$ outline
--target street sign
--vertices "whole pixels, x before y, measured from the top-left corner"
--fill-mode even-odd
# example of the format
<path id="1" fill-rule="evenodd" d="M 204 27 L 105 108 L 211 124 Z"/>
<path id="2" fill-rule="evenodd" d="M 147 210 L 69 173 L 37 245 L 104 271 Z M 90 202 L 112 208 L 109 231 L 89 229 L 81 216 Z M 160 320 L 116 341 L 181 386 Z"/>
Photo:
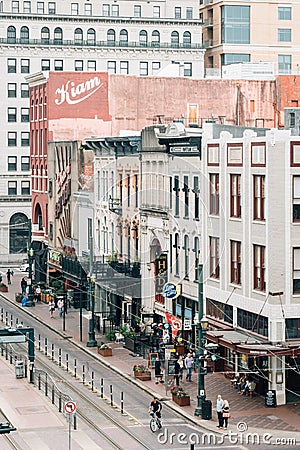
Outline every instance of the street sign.
<path id="1" fill-rule="evenodd" d="M 26 337 L 27 336 L 19 334 L 21 335 L 14 335 L 12 336 L 8 335 L 4 336 L 0 336 L 0 344 L 3 343 L 23 343 L 26 341 Z"/>
<path id="2" fill-rule="evenodd" d="M 65 403 L 64 407 L 64 411 L 68 414 L 72 414 L 76 412 L 76 403 L 73 401 L 69 401 Z"/>

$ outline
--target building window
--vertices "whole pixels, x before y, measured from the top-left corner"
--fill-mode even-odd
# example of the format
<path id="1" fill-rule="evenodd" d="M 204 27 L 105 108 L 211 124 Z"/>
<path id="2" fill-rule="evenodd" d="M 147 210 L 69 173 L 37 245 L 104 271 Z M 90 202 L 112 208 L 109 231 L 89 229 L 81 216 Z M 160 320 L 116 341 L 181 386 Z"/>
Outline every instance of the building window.
<path id="1" fill-rule="evenodd" d="M 148 62 L 140 62 L 140 76 L 147 76 L 148 74 Z"/>
<path id="2" fill-rule="evenodd" d="M 21 59 L 21 73 L 30 73 L 30 60 L 28 59 Z"/>
<path id="3" fill-rule="evenodd" d="M 191 33 L 187 31 L 186 30 L 183 34 L 183 47 L 186 48 L 190 48 L 191 44 Z"/>
<path id="4" fill-rule="evenodd" d="M 231 257 L 230 266 L 231 270 L 230 277 L 230 281 L 231 283 L 241 285 L 241 242 L 235 241 L 230 241 L 230 253 Z"/>
<path id="5" fill-rule="evenodd" d="M 161 67 L 161 63 L 159 62 L 152 62 L 152 75 L 154 75 L 158 73 Z"/>
<path id="6" fill-rule="evenodd" d="M 291 7 L 285 7 L 281 6 L 283 7 L 278 7 L 278 20 L 291 20 Z"/>
<path id="7" fill-rule="evenodd" d="M 8 156 L 8 171 L 16 171 L 17 169 L 17 157 L 15 156 Z"/>
<path id="8" fill-rule="evenodd" d="M 14 146 L 13 147 L 17 146 L 17 132 L 8 132 L 8 146 L 10 147 Z"/>
<path id="9" fill-rule="evenodd" d="M 291 72 L 292 60 L 292 56 L 290 55 L 278 55 L 278 73 L 281 74 L 290 74 Z"/>
<path id="10" fill-rule="evenodd" d="M 193 8 L 191 7 L 187 7 L 186 10 L 186 19 L 193 19 Z"/>
<path id="11" fill-rule="evenodd" d="M 252 143 L 251 146 L 251 165 L 254 166 L 265 166 L 266 162 L 266 144 L 264 143 Z"/>
<path id="12" fill-rule="evenodd" d="M 16 30 L 14 26 L 9 26 L 7 30 L 7 39 L 9 44 L 17 43 L 16 42 Z"/>
<path id="13" fill-rule="evenodd" d="M 227 147 L 227 162 L 228 166 L 241 166 L 243 162 L 243 149 L 242 144 L 228 144 Z"/>
<path id="14" fill-rule="evenodd" d="M 19 1 L 12 1 L 12 13 L 19 13 Z"/>
<path id="15" fill-rule="evenodd" d="M 199 220 L 199 192 L 200 194 L 199 185 L 199 180 L 198 176 L 195 176 L 194 179 L 193 191 L 194 195 L 194 218 L 195 220 Z"/>
<path id="16" fill-rule="evenodd" d="M 109 16 L 110 14 L 110 5 L 108 4 L 103 4 L 102 9 L 102 15 L 105 16 Z"/>
<path id="17" fill-rule="evenodd" d="M 284 29 L 280 28 L 279 30 L 278 28 L 278 42 L 291 42 L 291 29 Z"/>
<path id="18" fill-rule="evenodd" d="M 300 294 L 300 249 L 299 247 L 295 247 L 294 249 L 293 247 L 293 294 Z"/>
<path id="19" fill-rule="evenodd" d="M 84 15 L 88 16 L 92 16 L 92 4 L 86 3 L 84 5 Z"/>
<path id="20" fill-rule="evenodd" d="M 172 47 L 178 47 L 179 45 L 179 33 L 177 31 L 173 31 L 171 34 L 171 43 Z"/>
<path id="21" fill-rule="evenodd" d="M 15 181 L 8 181 L 8 195 L 12 196 L 16 196 L 17 194 L 17 182 Z"/>
<path id="22" fill-rule="evenodd" d="M 198 281 L 198 271 L 200 252 L 199 243 L 199 239 L 200 238 L 196 237 L 194 239 L 194 246 L 193 251 L 195 256 L 194 259 L 194 264 L 195 272 L 194 281 Z"/>
<path id="23" fill-rule="evenodd" d="M 48 5 L 48 13 L 51 14 L 56 14 L 56 3 L 54 2 L 49 2 Z"/>
<path id="24" fill-rule="evenodd" d="M 147 31 L 143 30 L 141 30 L 139 34 L 139 44 L 142 46 L 147 46 L 148 38 L 148 36 Z"/>
<path id="25" fill-rule="evenodd" d="M 71 3 L 71 15 L 78 15 L 79 13 L 79 7 L 78 3 Z"/>
<path id="26" fill-rule="evenodd" d="M 299 339 L 300 337 L 300 318 L 295 318 L 291 319 L 285 319 L 285 325 L 286 335 L 286 339 Z"/>
<path id="27" fill-rule="evenodd" d="M 290 165 L 293 167 L 300 167 L 300 141 L 295 141 L 290 143 Z"/>
<path id="28" fill-rule="evenodd" d="M 27 245 L 29 234 L 28 219 L 25 214 L 20 213 L 16 213 L 10 218 L 9 225 L 9 250 L 10 254 L 15 253 L 15 254 L 26 253 L 27 251 Z"/>
<path id="29" fill-rule="evenodd" d="M 25 195 L 29 196 L 30 194 L 30 182 L 28 181 L 22 181 L 21 184 L 21 195 Z"/>
<path id="30" fill-rule="evenodd" d="M 21 144 L 22 148 L 24 146 L 29 146 L 30 144 L 30 133 L 28 132 L 22 132 L 21 135 Z"/>
<path id="31" fill-rule="evenodd" d="M 75 71 L 83 71 L 83 60 L 75 60 L 74 67 Z"/>
<path id="32" fill-rule="evenodd" d="M 50 71 L 50 60 L 48 59 L 42 59 L 41 64 L 41 70 L 44 71 Z"/>
<path id="33" fill-rule="evenodd" d="M 94 60 L 88 60 L 87 63 L 87 70 L 90 71 L 96 71 L 96 61 Z"/>
<path id="34" fill-rule="evenodd" d="M 63 71 L 63 60 L 55 60 L 54 63 L 54 70 L 57 71 Z"/>
<path id="35" fill-rule="evenodd" d="M 29 171 L 30 169 L 30 157 L 28 156 L 22 156 L 21 159 L 21 171 Z"/>
<path id="36" fill-rule="evenodd" d="M 232 305 L 224 304 L 215 300 L 212 300 L 207 298 L 206 311 L 207 315 L 223 321 L 232 324 L 233 322 L 233 309 Z"/>
<path id="37" fill-rule="evenodd" d="M 16 83 L 8 83 L 8 98 L 16 98 L 16 92 L 17 86 L 16 88 Z"/>
<path id="38" fill-rule="evenodd" d="M 107 64 L 107 72 L 111 74 L 116 74 L 116 61 L 108 61 Z"/>
<path id="39" fill-rule="evenodd" d="M 87 41 L 88 45 L 95 45 L 96 43 L 96 34 L 95 30 L 91 28 L 92 29 L 88 29 L 87 34 Z"/>
<path id="40" fill-rule="evenodd" d="M 83 30 L 80 28 L 76 28 L 74 34 L 74 41 L 76 45 L 82 45 L 83 41 Z"/>
<path id="41" fill-rule="evenodd" d="M 181 7 L 175 7 L 175 19 L 181 19 Z"/>
<path id="42" fill-rule="evenodd" d="M 44 2 L 37 2 L 37 14 L 42 15 L 40 14 L 44 14 Z"/>
<path id="43" fill-rule="evenodd" d="M 160 43 L 160 35 L 159 31 L 155 30 L 152 33 L 152 44 L 151 42 L 152 47 L 159 47 Z"/>
<path id="44" fill-rule="evenodd" d="M 21 98 L 29 98 L 29 87 L 27 83 L 21 83 Z"/>
<path id="45" fill-rule="evenodd" d="M 7 69 L 8 73 L 16 73 L 16 59 L 12 58 L 8 58 L 7 63 Z"/>
<path id="46" fill-rule="evenodd" d="M 23 6 L 23 13 L 31 13 L 31 2 L 29 1 L 24 1 Z"/>
<path id="47" fill-rule="evenodd" d="M 184 198 L 184 218 L 188 218 L 189 216 L 189 189 L 188 182 L 189 184 L 188 177 L 189 176 L 184 176 L 183 186 Z"/>
<path id="48" fill-rule="evenodd" d="M 265 176 L 261 175 L 254 175 L 253 178 L 253 191 L 254 195 L 253 202 L 254 202 L 253 215 L 254 220 L 265 220 Z"/>
<path id="49" fill-rule="evenodd" d="M 41 43 L 44 44 L 49 44 L 50 40 L 50 31 L 48 27 L 43 27 L 41 30 Z"/>
<path id="50" fill-rule="evenodd" d="M 184 237 L 184 277 L 185 279 L 189 279 L 189 250 L 190 252 L 189 245 L 189 238 L 186 234 Z"/>
<path id="51" fill-rule="evenodd" d="M 29 31 L 28 27 L 24 26 L 22 26 L 20 32 L 20 43 L 24 44 L 28 44 L 29 42 Z"/>
<path id="52" fill-rule="evenodd" d="M 219 166 L 219 145 L 212 144 L 208 144 L 207 149 L 207 158 L 208 162 L 207 162 L 209 166 Z"/>
<path id="53" fill-rule="evenodd" d="M 115 31 L 113 29 L 109 29 L 111 30 L 108 30 L 107 35 L 107 41 L 108 45 L 115 45 Z"/>
<path id="54" fill-rule="evenodd" d="M 241 175 L 230 175 L 230 217 L 234 217 L 239 218 L 241 217 Z"/>
<path id="55" fill-rule="evenodd" d="M 215 237 L 211 237 L 209 238 L 209 242 L 210 268 L 210 277 L 212 278 L 219 279 L 220 275 L 219 260 L 219 238 Z"/>
<path id="56" fill-rule="evenodd" d="M 176 175 L 174 178 L 174 187 L 173 189 L 175 193 L 175 217 L 179 217 L 179 182 L 179 176 Z"/>
<path id="57" fill-rule="evenodd" d="M 179 234 L 177 233 L 175 233 L 174 239 L 175 257 L 175 275 L 178 276 L 179 276 L 179 249 L 180 251 L 179 242 Z"/>
<path id="58" fill-rule="evenodd" d="M 211 174 L 209 175 L 210 185 L 210 214 L 213 215 L 219 215 L 219 174 Z"/>
<path id="59" fill-rule="evenodd" d="M 300 222 L 300 176 L 293 176 L 293 222 Z"/>
<path id="60" fill-rule="evenodd" d="M 139 5 L 134 5 L 134 17 L 141 17 L 141 6 Z"/>
<path id="61" fill-rule="evenodd" d="M 160 6 L 153 6 L 153 18 L 160 18 Z"/>
<path id="62" fill-rule="evenodd" d="M 120 31 L 120 45 L 123 46 L 127 46 L 128 44 L 128 34 L 127 30 L 124 29 Z"/>
<path id="63" fill-rule="evenodd" d="M 21 108 L 21 122 L 29 122 L 29 108 Z"/>
<path id="64" fill-rule="evenodd" d="M 8 122 L 16 122 L 17 120 L 17 108 L 10 108 L 12 107 L 8 108 Z"/>
<path id="65" fill-rule="evenodd" d="M 263 316 L 259 314 L 252 313 L 248 311 L 237 308 L 237 325 L 242 328 L 256 333 L 264 336 L 268 336 L 268 318 Z"/>
<path id="66" fill-rule="evenodd" d="M 250 6 L 231 6 L 227 5 L 221 7 L 221 43 L 242 44 L 250 44 Z"/>
<path id="67" fill-rule="evenodd" d="M 114 17 L 119 17 L 119 5 L 113 4 L 111 6 L 111 16 Z"/>
<path id="68" fill-rule="evenodd" d="M 60 27 L 56 27 L 54 31 L 54 44 L 57 45 L 61 45 L 63 41 L 63 32 L 61 28 Z"/>
<path id="69" fill-rule="evenodd" d="M 128 75 L 129 71 L 129 65 L 128 61 L 120 61 L 120 74 L 124 74 Z"/>
<path id="70" fill-rule="evenodd" d="M 192 63 L 189 63 L 185 62 L 184 65 L 184 77 L 191 77 L 192 75 Z"/>
<path id="71" fill-rule="evenodd" d="M 253 286 L 255 290 L 257 290 L 265 292 L 266 287 L 265 282 L 265 247 L 260 245 L 255 245 L 253 246 L 254 256 L 254 282 Z"/>

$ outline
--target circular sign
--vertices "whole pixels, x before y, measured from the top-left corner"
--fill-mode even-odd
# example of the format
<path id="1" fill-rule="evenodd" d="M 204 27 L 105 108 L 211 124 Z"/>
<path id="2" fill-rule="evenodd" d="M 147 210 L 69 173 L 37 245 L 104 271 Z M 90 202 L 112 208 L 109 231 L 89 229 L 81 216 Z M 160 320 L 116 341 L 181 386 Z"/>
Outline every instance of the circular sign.
<path id="1" fill-rule="evenodd" d="M 166 283 L 163 287 L 163 296 L 167 297 L 168 298 L 176 298 L 177 293 L 176 286 L 174 283 Z"/>
<path id="2" fill-rule="evenodd" d="M 65 403 L 64 408 L 64 409 L 67 414 L 71 414 L 75 413 L 76 409 L 76 403 L 73 401 L 69 401 Z"/>

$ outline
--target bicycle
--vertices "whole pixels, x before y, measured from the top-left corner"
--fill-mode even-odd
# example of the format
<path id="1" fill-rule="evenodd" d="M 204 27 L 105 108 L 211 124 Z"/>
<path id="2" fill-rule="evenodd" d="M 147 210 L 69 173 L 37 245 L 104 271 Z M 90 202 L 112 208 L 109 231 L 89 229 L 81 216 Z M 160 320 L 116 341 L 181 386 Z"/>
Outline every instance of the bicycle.
<path id="1" fill-rule="evenodd" d="M 157 431 L 158 429 L 162 428 L 162 424 L 160 419 L 157 417 L 155 412 L 150 412 L 151 419 L 150 420 L 150 428 L 153 433 Z"/>

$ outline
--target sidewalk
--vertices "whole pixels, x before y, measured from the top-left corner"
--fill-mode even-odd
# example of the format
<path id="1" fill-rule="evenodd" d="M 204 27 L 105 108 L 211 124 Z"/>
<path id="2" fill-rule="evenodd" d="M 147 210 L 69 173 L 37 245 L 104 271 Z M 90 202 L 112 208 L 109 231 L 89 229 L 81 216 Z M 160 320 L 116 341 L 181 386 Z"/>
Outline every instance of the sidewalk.
<path id="1" fill-rule="evenodd" d="M 87 348 L 86 343 L 88 335 L 88 314 L 83 315 L 83 342 L 80 342 L 79 317 L 79 310 L 69 309 L 66 318 L 66 332 L 62 332 L 62 321 L 56 309 L 53 319 L 49 318 L 48 305 L 42 303 L 30 308 L 26 308 L 27 312 L 38 318 L 42 322 L 49 327 L 58 330 L 62 336 L 71 336 L 72 341 L 113 369 L 149 393 L 163 399 L 168 405 L 193 422 L 211 431 L 216 432 L 217 419 L 214 411 L 212 420 L 203 420 L 194 416 L 194 412 L 197 405 L 197 373 L 193 373 L 192 383 L 183 381 L 182 385 L 191 397 L 191 406 L 180 407 L 171 401 L 170 392 L 166 393 L 166 388 L 164 384 L 155 384 L 154 370 L 152 370 L 152 380 L 145 382 L 136 380 L 133 376 L 133 364 L 148 364 L 142 357 L 136 357 L 128 350 L 123 348 L 122 344 L 112 342 L 110 344 L 113 349 L 113 356 L 105 358 L 100 356 L 97 352 L 97 348 Z M 267 431 L 274 436 L 283 437 L 294 437 L 300 440 L 300 403 L 281 406 L 274 408 L 267 408 L 264 404 L 264 398 L 257 395 L 252 398 L 239 395 L 236 390 L 230 384 L 229 380 L 225 379 L 223 374 L 216 373 L 206 375 L 205 380 L 206 398 L 212 401 L 214 410 L 216 398 L 219 393 L 228 400 L 231 408 L 232 417 L 230 421 L 231 429 L 236 430 L 237 423 L 244 422 L 250 432 L 266 433 Z M 15 302 L 15 293 L 20 291 L 20 281 L 23 274 L 15 273 L 8 293 L 1 294 Z M 98 342 L 105 342 L 105 336 L 95 334 Z"/>

